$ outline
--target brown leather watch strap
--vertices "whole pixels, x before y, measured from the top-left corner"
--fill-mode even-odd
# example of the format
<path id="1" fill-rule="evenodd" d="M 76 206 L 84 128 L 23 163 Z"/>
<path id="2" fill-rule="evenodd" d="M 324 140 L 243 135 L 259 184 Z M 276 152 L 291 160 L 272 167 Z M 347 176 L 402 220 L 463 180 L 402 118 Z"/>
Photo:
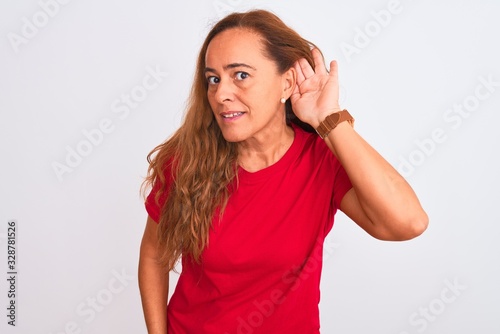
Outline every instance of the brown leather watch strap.
<path id="1" fill-rule="evenodd" d="M 354 119 L 346 109 L 331 114 L 324 119 L 316 129 L 316 131 L 323 140 L 328 134 L 331 131 L 340 123 L 344 121 L 348 121 L 352 127 L 354 123 Z"/>

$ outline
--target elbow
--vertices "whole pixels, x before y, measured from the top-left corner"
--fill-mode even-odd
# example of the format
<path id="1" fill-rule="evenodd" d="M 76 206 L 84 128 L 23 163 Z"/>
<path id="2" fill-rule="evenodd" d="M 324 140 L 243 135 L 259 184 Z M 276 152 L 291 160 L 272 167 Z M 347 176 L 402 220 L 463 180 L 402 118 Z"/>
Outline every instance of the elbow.
<path id="1" fill-rule="evenodd" d="M 376 238 L 385 241 L 405 241 L 413 239 L 419 236 L 427 229 L 429 221 L 427 214 L 422 210 L 416 214 L 403 217 L 396 219 L 392 218 L 390 223 L 388 222 L 385 224 L 386 228 L 380 231 L 379 235 L 372 235 Z"/>
<path id="2" fill-rule="evenodd" d="M 393 236 L 393 241 L 405 241 L 413 239 L 419 236 L 424 233 L 428 226 L 429 219 L 425 211 L 421 210 L 418 213 L 411 216 L 402 221 L 398 224 L 400 227 L 397 232 Z"/>
<path id="3" fill-rule="evenodd" d="M 415 234 L 414 234 L 413 238 L 414 238 L 421 235 L 427 228 L 429 223 L 429 219 L 428 216 L 425 211 L 422 210 L 420 215 L 419 215 L 418 219 L 416 219 L 413 225 L 415 226 L 414 229 Z"/>

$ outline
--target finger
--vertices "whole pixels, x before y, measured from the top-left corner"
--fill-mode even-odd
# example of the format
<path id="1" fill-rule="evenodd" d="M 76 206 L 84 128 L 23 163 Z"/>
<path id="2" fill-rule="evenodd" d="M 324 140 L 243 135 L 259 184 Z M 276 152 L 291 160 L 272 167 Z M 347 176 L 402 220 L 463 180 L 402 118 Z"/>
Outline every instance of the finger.
<path id="1" fill-rule="evenodd" d="M 290 94 L 290 99 L 293 104 L 295 100 L 296 101 L 299 97 L 300 99 L 300 93 L 299 86 L 300 85 L 296 84 L 293 90 L 291 96 Z"/>
<path id="2" fill-rule="evenodd" d="M 334 80 L 338 82 L 338 65 L 336 61 L 334 60 L 333 59 L 330 63 L 330 71 L 329 76 L 333 78 Z"/>
<path id="3" fill-rule="evenodd" d="M 325 74 L 327 73 L 323 57 L 320 51 L 316 48 L 315 47 L 312 51 L 312 54 L 315 67 L 315 72 L 319 74 Z"/>
<path id="4" fill-rule="evenodd" d="M 305 58 L 303 58 L 299 60 L 299 64 L 304 76 L 305 76 L 306 79 L 312 77 L 315 73 L 313 69 L 309 63 Z"/>
<path id="5" fill-rule="evenodd" d="M 298 61 L 294 64 L 294 67 L 296 71 L 296 81 L 297 85 L 299 85 L 306 79 L 301 67 Z"/>

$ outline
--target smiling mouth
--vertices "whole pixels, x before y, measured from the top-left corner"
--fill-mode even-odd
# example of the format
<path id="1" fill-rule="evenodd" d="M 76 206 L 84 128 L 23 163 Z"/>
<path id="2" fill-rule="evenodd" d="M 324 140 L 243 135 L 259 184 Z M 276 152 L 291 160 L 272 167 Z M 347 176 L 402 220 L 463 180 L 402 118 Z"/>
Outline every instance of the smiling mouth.
<path id="1" fill-rule="evenodd" d="M 225 119 L 229 119 L 233 118 L 238 117 L 244 114 L 244 112 L 235 112 L 231 113 L 225 113 L 221 114 L 221 117 Z"/>

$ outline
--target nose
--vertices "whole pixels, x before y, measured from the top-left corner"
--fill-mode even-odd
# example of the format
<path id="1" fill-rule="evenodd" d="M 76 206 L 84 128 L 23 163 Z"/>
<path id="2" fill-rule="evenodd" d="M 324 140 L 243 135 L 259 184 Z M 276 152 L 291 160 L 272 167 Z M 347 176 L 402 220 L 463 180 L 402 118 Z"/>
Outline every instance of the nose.
<path id="1" fill-rule="evenodd" d="M 227 101 L 231 102 L 232 101 L 234 100 L 234 87 L 230 80 L 225 80 L 221 79 L 217 86 L 215 94 L 215 98 L 217 102 L 222 104 L 223 103 Z"/>

